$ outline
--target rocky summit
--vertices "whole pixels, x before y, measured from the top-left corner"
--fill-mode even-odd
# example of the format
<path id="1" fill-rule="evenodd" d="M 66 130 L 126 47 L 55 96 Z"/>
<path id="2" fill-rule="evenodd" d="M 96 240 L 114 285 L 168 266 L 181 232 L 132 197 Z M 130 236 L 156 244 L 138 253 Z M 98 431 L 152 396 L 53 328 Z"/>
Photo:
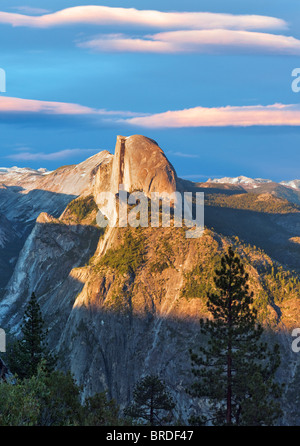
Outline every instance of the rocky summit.
<path id="1" fill-rule="evenodd" d="M 87 396 L 105 390 L 123 407 L 130 401 L 135 383 L 147 372 L 158 373 L 171 388 L 177 404 L 176 418 L 186 423 L 192 403 L 186 391 L 191 379 L 190 351 L 202 343 L 198 321 L 201 316 L 207 316 L 206 296 L 213 286 L 213 275 L 223 249 L 233 245 L 244 261 L 261 323 L 267 328 L 268 343 L 280 342 L 282 362 L 277 379 L 286 383 L 282 404 L 286 407 L 284 424 L 299 424 L 300 418 L 297 412 L 300 372 L 298 355 L 291 350 L 292 329 L 300 325 L 300 307 L 299 302 L 300 208 L 291 187 L 257 180 L 255 188 L 243 187 L 244 181 L 193 183 L 178 178 L 174 169 L 156 142 L 141 135 L 127 137 L 118 136 L 114 156 L 105 150 L 76 166 L 65 166 L 53 172 L 1 172 L 0 261 L 11 266 L 6 271 L 0 306 L 0 326 L 18 334 L 25 305 L 32 292 L 36 294 L 49 330 L 50 347 L 58 356 L 60 369 L 70 369 Z M 129 228 L 107 227 L 105 231 L 96 225 L 96 217 L 101 203 L 100 192 L 118 193 L 120 183 L 128 192 L 141 191 L 149 197 L 151 192 L 200 191 L 205 193 L 205 231 L 200 239 L 186 239 L 184 228 Z"/>

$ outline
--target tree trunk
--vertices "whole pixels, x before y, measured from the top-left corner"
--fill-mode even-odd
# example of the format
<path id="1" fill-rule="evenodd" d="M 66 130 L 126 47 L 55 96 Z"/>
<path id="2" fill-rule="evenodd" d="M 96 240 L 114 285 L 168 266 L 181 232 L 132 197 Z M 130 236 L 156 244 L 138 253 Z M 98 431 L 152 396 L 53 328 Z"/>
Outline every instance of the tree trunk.
<path id="1" fill-rule="evenodd" d="M 227 362 L 227 402 L 226 421 L 227 425 L 231 425 L 232 419 L 232 384 L 231 386 L 232 378 L 231 365 L 232 361 L 231 354 L 231 346 L 229 343 L 228 347 Z"/>
<path id="2" fill-rule="evenodd" d="M 229 284 L 228 301 L 228 334 L 227 357 L 227 399 L 226 422 L 227 426 L 232 424 L 232 329 L 231 331 L 232 325 L 232 304 L 231 287 Z M 230 279 L 231 281 L 231 276 Z"/>

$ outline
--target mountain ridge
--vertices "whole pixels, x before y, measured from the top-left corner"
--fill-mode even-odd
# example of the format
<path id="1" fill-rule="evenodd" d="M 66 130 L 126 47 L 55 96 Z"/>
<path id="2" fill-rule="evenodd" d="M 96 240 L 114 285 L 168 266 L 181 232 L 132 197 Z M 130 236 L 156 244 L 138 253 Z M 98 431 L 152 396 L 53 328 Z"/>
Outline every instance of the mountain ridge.
<path id="1" fill-rule="evenodd" d="M 241 184 L 250 187 L 258 187 L 263 184 L 268 183 L 280 184 L 281 185 L 300 190 L 300 179 L 276 181 L 270 179 L 258 178 L 253 178 L 242 175 L 235 177 L 210 178 L 206 181 L 207 183 L 234 184 L 240 185 Z M 29 167 L 21 168 L 16 166 L 10 167 L 0 167 L 0 184 L 2 182 L 1 178 L 6 178 L 2 176 L 7 174 L 14 175 L 12 174 L 24 175 L 24 176 L 29 174 L 43 176 L 52 174 L 57 171 L 63 168 L 67 168 L 76 166 L 80 166 L 81 163 L 77 164 L 69 165 L 58 167 L 57 169 L 50 171 L 45 168 L 34 169 Z M 84 163 L 88 160 L 93 158 L 104 152 L 111 153 L 107 150 L 103 150 L 87 159 Z M 155 141 L 149 138 L 147 139 L 157 145 Z M 131 137 L 123 137 L 119 136 L 119 138 L 129 139 Z"/>

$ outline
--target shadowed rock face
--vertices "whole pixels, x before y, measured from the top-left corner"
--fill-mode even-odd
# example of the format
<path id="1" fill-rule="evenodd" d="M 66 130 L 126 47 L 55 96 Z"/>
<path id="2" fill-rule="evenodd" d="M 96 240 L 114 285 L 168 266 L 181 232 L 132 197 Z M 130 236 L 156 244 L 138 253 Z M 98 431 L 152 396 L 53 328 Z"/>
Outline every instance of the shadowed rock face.
<path id="1" fill-rule="evenodd" d="M 0 295 L 4 293 L 4 288 L 11 277 L 19 254 L 28 236 L 33 229 L 36 219 L 41 212 L 46 212 L 58 218 L 71 200 L 80 195 L 88 195 L 93 193 L 96 173 L 101 163 L 105 163 L 107 159 L 111 159 L 112 155 L 106 151 L 101 151 L 78 165 L 64 166 L 52 172 L 41 170 L 11 168 L 0 172 L 0 266 L 2 272 L 0 276 Z"/>

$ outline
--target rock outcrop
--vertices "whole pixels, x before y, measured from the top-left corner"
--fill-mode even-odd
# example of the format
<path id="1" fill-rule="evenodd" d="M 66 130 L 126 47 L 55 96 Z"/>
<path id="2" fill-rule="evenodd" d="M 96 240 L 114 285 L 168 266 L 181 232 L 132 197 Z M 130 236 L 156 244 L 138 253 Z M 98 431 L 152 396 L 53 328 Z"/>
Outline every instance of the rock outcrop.
<path id="1" fill-rule="evenodd" d="M 116 220 L 118 212 L 116 208 L 107 202 L 106 198 L 101 195 L 102 192 L 110 192 L 116 196 L 118 195 L 120 189 L 128 192 L 139 191 L 144 193 L 147 197 L 151 197 L 152 192 L 171 194 L 180 188 L 176 173 L 173 167 L 164 154 L 162 150 L 155 141 L 146 137 L 139 135 L 134 135 L 129 137 L 119 136 L 117 138 L 114 157 L 101 164 L 96 176 L 94 194 L 95 200 L 102 213 L 110 220 Z"/>
<path id="2" fill-rule="evenodd" d="M 177 190 L 177 176 L 173 167 L 167 159 L 162 150 L 155 141 L 140 135 L 135 135 L 128 137 L 118 136 L 115 150 L 115 154 L 111 162 L 110 169 L 101 165 L 96 177 L 96 192 L 105 190 L 117 194 L 119 190 L 119 185 L 123 185 L 125 190 L 129 192 L 136 191 L 143 191 L 148 197 L 153 192 L 164 192 L 171 193 Z"/>

